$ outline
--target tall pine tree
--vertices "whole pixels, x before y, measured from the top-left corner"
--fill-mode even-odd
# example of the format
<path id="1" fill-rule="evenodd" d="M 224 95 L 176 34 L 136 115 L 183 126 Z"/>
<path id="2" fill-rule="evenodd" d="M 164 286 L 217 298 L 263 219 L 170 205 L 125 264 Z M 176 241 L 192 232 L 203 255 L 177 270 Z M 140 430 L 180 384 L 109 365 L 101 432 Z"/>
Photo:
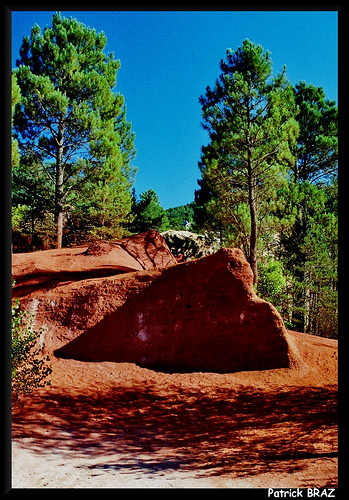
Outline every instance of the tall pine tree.
<path id="1" fill-rule="evenodd" d="M 221 73 L 213 89 L 207 87 L 205 95 L 200 97 L 204 121 L 203 125 L 210 135 L 210 143 L 202 149 L 202 158 L 199 164 L 203 179 L 203 185 L 207 184 L 215 196 L 214 216 L 224 222 L 238 205 L 244 204 L 248 206 L 250 222 L 249 241 L 247 254 L 254 276 L 254 283 L 258 283 L 257 248 L 259 206 L 265 194 L 278 180 L 285 165 L 293 162 L 292 148 L 298 132 L 298 125 L 294 118 L 294 101 L 293 90 L 285 75 L 285 70 L 274 78 L 272 74 L 272 63 L 269 52 L 246 39 L 234 54 L 229 48 L 226 61 L 221 60 L 220 67 Z"/>
<path id="2" fill-rule="evenodd" d="M 30 37 L 24 37 L 15 73 L 22 97 L 21 106 L 17 106 L 14 121 L 14 125 L 21 155 L 32 159 L 33 165 L 40 165 L 54 185 L 55 220 L 57 229 L 57 248 L 62 247 L 64 204 L 69 194 L 89 179 L 97 176 L 102 167 L 109 172 L 114 171 L 118 176 L 124 164 L 120 148 L 120 137 L 115 126 L 116 117 L 120 115 L 124 101 L 123 96 L 115 93 L 116 78 L 120 63 L 113 54 L 105 55 L 106 37 L 103 32 L 99 33 L 72 18 L 66 19 L 58 13 L 53 16 L 52 27 L 46 27 L 43 33 L 38 25 L 33 26 Z M 124 190 L 127 183 L 119 187 Z"/>

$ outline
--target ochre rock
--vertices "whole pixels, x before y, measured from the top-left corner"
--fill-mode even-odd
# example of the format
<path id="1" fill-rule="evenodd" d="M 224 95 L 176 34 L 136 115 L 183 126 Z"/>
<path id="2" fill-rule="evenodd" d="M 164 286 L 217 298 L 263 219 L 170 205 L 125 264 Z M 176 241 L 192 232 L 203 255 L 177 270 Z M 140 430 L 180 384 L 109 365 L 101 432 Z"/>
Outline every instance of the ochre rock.
<path id="1" fill-rule="evenodd" d="M 159 276 L 162 268 L 155 268 L 151 270 L 138 271 L 102 277 L 69 282 L 59 284 L 50 290 L 35 290 L 20 299 L 21 307 L 33 315 L 33 330 L 44 329 L 42 339 L 49 354 L 56 349 L 77 337 L 87 329 L 90 328 L 120 307 L 132 296 L 140 292 Z"/>
<path id="2" fill-rule="evenodd" d="M 213 255 L 167 268 L 141 292 L 132 296 L 119 308 L 69 343 L 54 352 L 57 357 L 72 358 L 84 361 L 132 362 L 144 367 L 173 371 L 203 371 L 226 372 L 283 368 L 302 362 L 284 327 L 282 319 L 274 307 L 256 296 L 253 286 L 252 271 L 240 249 L 223 249 Z"/>
<path id="3" fill-rule="evenodd" d="M 17 282 L 13 292 L 13 297 L 25 297 L 33 292 L 47 291 L 51 289 L 68 283 L 106 276 L 175 265 L 177 261 L 170 251 L 163 237 L 156 231 L 152 230 L 114 242 L 99 242 L 89 246 L 85 246 L 18 254 L 12 254 L 12 278 Z"/>
<path id="4" fill-rule="evenodd" d="M 164 240 L 158 232 L 152 230 L 114 242 L 97 242 L 93 244 L 61 249 L 19 254 L 12 254 L 12 276 L 16 282 L 12 298 L 20 298 L 21 308 L 30 312 L 33 316 L 33 330 L 44 329 L 41 338 L 48 353 L 70 341 L 117 309 L 130 297 L 149 285 L 161 272 L 162 267 L 177 264 L 177 260 L 171 253 Z"/>

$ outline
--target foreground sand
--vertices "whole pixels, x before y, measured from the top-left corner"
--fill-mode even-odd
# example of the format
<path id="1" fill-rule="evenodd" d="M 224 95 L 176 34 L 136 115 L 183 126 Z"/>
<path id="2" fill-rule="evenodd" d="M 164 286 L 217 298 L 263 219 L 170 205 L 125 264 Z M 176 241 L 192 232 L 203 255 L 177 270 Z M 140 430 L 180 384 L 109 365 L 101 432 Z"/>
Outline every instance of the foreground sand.
<path id="1" fill-rule="evenodd" d="M 166 373 L 140 368 L 130 363 L 89 363 L 53 358 L 52 386 L 38 391 L 29 397 L 23 397 L 13 408 L 12 488 L 123 488 L 134 487 L 178 488 L 222 487 L 237 488 L 337 487 L 337 341 L 291 332 L 292 337 L 308 367 L 305 371 L 285 369 L 229 374 L 201 373 Z"/>

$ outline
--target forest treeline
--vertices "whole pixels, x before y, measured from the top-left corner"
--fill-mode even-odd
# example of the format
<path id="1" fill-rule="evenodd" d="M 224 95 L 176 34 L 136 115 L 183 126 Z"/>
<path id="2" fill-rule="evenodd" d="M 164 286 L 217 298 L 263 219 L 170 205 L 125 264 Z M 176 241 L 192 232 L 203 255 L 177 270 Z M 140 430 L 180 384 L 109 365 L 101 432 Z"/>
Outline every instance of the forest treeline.
<path id="1" fill-rule="evenodd" d="M 220 73 L 214 86 L 208 87 L 199 100 L 202 107 L 203 126 L 208 132 L 209 142 L 203 146 L 199 167 L 201 175 L 191 204 L 164 210 L 153 188 L 137 196 L 133 187 L 137 170 L 133 163 L 136 157 L 135 134 L 126 116 L 125 98 L 116 91 L 116 78 L 120 63 L 113 54 L 105 54 L 106 36 L 72 18 L 66 19 L 58 13 L 52 17 L 52 26 L 41 30 L 37 24 L 33 27 L 30 36 L 24 38 L 12 77 L 12 239 L 14 253 L 74 245 L 101 239 L 116 239 L 146 230 L 189 229 L 194 232 L 208 234 L 223 246 L 234 246 L 242 249 L 251 265 L 258 294 L 273 303 L 281 313 L 288 328 L 329 337 L 337 337 L 338 183 L 337 169 L 338 153 L 338 110 L 335 102 L 326 99 L 323 89 L 304 82 L 292 85 L 287 78 L 285 69 L 273 76 L 271 54 L 247 39 L 235 52 L 230 49 L 220 64 Z"/>

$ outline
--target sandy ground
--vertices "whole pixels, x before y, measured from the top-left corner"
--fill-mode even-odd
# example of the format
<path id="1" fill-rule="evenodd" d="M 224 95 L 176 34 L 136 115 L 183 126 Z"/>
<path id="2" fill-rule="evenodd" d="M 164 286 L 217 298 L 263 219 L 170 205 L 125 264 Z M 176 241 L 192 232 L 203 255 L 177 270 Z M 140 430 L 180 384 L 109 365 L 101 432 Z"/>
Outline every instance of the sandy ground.
<path id="1" fill-rule="evenodd" d="M 229 488 L 244 488 L 337 487 L 337 341 L 293 332 L 292 337 L 308 367 L 305 371 L 286 369 L 228 374 L 202 373 L 163 373 L 142 368 L 130 363 L 88 363 L 51 357 L 53 366 L 51 387 L 39 390 L 13 405 L 12 488 L 19 488 Z"/>

